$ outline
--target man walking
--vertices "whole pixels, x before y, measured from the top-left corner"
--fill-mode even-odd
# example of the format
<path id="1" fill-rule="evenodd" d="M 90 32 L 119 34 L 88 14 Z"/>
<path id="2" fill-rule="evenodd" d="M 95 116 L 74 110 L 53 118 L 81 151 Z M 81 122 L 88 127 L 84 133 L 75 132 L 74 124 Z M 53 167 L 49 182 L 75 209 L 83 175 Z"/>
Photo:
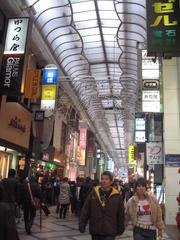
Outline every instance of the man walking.
<path id="1" fill-rule="evenodd" d="M 3 202 L 8 204 L 12 210 L 14 216 L 15 218 L 16 212 L 16 204 L 19 204 L 19 199 L 20 195 L 19 188 L 19 184 L 17 180 L 16 179 L 16 170 L 12 169 L 9 169 L 8 176 L 8 178 L 3 179 L 1 183 L 2 184 L 3 192 L 3 198 L 2 200 Z"/>
<path id="2" fill-rule="evenodd" d="M 89 195 L 82 209 L 80 218 L 79 227 L 80 233 L 84 233 L 88 220 L 89 222 L 89 229 L 92 236 L 92 240 L 114 240 L 117 235 L 121 235 L 124 231 L 125 227 L 124 224 L 125 220 L 124 213 L 124 204 L 121 196 L 117 190 L 112 187 L 113 176 L 110 171 L 106 171 L 102 174 L 101 181 L 101 186 L 95 187 Z"/>

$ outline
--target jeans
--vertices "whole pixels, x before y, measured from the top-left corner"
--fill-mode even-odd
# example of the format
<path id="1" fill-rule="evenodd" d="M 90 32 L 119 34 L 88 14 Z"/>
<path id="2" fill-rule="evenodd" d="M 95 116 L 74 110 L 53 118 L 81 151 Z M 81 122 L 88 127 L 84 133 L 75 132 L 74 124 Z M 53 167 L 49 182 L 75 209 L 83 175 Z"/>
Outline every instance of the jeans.
<path id="1" fill-rule="evenodd" d="M 156 230 L 149 230 L 138 228 L 135 227 L 133 233 L 133 239 L 136 240 L 156 240 Z"/>
<path id="2" fill-rule="evenodd" d="M 115 236 L 110 236 L 96 235 L 92 235 L 92 240 L 115 240 Z"/>

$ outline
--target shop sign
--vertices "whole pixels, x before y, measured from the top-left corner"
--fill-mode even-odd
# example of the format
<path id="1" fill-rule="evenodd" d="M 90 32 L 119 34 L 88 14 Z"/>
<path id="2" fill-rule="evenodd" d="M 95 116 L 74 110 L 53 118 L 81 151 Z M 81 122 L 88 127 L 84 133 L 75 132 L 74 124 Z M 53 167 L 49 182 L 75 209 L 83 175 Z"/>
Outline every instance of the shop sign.
<path id="1" fill-rule="evenodd" d="M 25 158 L 23 158 L 19 160 L 19 170 L 24 170 L 25 168 Z"/>
<path id="2" fill-rule="evenodd" d="M 152 102 L 144 101 L 142 104 L 143 113 L 144 112 L 150 112 L 159 113 L 161 111 L 160 102 L 160 101 L 155 102 L 157 101 Z"/>
<path id="3" fill-rule="evenodd" d="M 49 161 L 49 154 L 47 153 L 43 153 L 42 158 L 43 161 Z"/>
<path id="4" fill-rule="evenodd" d="M 149 142 L 151 143 L 146 143 L 146 149 L 147 159 L 147 163 L 148 165 L 155 164 L 163 164 L 163 158 L 162 143 L 160 142 Z"/>
<path id="5" fill-rule="evenodd" d="M 180 38 L 180 17 L 179 4 L 179 0 L 147 0 L 147 29 L 148 51 L 148 55 L 153 56 L 162 56 L 167 55 L 172 57 L 175 56 L 180 56 L 180 44 L 179 46 Z"/>
<path id="6" fill-rule="evenodd" d="M 45 168 L 51 169 L 55 169 L 56 167 L 56 165 L 51 163 L 45 163 Z"/>
<path id="7" fill-rule="evenodd" d="M 28 149 L 29 147 L 29 143 L 31 124 L 31 120 L 32 116 L 30 111 L 26 110 L 23 106 L 18 103 L 14 102 L 3 103 L 2 105 L 0 113 L 1 124 L 0 125 L 0 139 L 2 139 L 19 146 Z"/>
<path id="8" fill-rule="evenodd" d="M 159 70 L 159 60 L 157 57 L 156 59 L 153 57 L 148 56 L 147 54 L 147 50 L 142 50 L 142 69 L 158 70 Z"/>
<path id="9" fill-rule="evenodd" d="M 43 76 L 42 83 L 45 84 L 57 84 L 58 74 L 58 67 L 57 69 L 56 65 L 50 64 L 46 66 L 43 71 Z"/>
<path id="10" fill-rule="evenodd" d="M 146 132 L 144 131 L 136 131 L 135 134 L 135 142 L 139 143 L 143 143 L 146 142 Z"/>
<path id="11" fill-rule="evenodd" d="M 180 168 L 180 154 L 167 154 L 169 155 L 165 155 L 165 166 L 170 167 L 176 167 Z"/>
<path id="12" fill-rule="evenodd" d="M 24 98 L 31 99 L 36 99 L 40 97 L 40 88 L 41 74 L 41 70 L 38 69 L 34 70 L 30 69 L 28 70 L 27 71 L 25 85 L 25 87 Z"/>
<path id="13" fill-rule="evenodd" d="M 37 121 L 43 121 L 44 120 L 44 116 L 45 112 L 43 111 L 38 111 L 40 110 L 36 111 L 35 110 L 35 115 L 34 120 Z"/>
<path id="14" fill-rule="evenodd" d="M 86 149 L 86 145 L 87 133 L 87 129 L 85 128 L 81 128 L 80 131 L 80 141 L 79 145 L 81 149 Z"/>
<path id="15" fill-rule="evenodd" d="M 82 148 L 78 147 L 78 158 L 79 166 L 85 166 L 86 164 L 86 153 L 85 149 L 80 149 Z"/>
<path id="16" fill-rule="evenodd" d="M 7 30 L 5 43 L 4 54 L 10 54 L 8 55 L 15 54 L 23 54 L 25 53 L 27 34 L 28 34 L 29 18 L 24 18 L 20 17 L 22 18 L 12 18 L 8 19 L 8 25 Z"/>
<path id="17" fill-rule="evenodd" d="M 2 61 L 1 75 L 0 88 L 1 93 L 7 95 L 16 95 L 14 96 L 20 95 L 21 91 L 21 85 L 23 73 L 24 59 L 25 55 L 26 43 L 29 25 L 29 18 L 10 18 L 9 20 L 8 18 L 8 23 L 4 49 Z"/>
<path id="18" fill-rule="evenodd" d="M 53 64 L 50 64 L 46 66 L 43 72 L 43 83 L 42 87 L 41 106 L 41 110 L 44 110 L 45 112 L 45 117 L 49 117 L 53 115 L 55 107 L 56 95 L 56 87 L 58 72 L 57 66 Z"/>
<path id="19" fill-rule="evenodd" d="M 155 80 L 143 80 L 143 90 L 159 90 L 160 88 L 160 83 L 158 79 L 157 80 L 153 79 Z"/>
<path id="20" fill-rule="evenodd" d="M 160 101 L 160 91 L 156 91 L 155 90 L 151 91 L 143 91 L 143 95 L 142 100 L 145 101 Z"/>
<path id="21" fill-rule="evenodd" d="M 130 165 L 136 165 L 135 154 L 135 146 L 133 145 L 129 145 L 128 150 L 128 161 Z"/>
<path id="22" fill-rule="evenodd" d="M 144 118 L 136 118 L 135 121 L 135 128 L 136 130 L 145 131 L 146 127 L 146 122 Z"/>
<path id="23" fill-rule="evenodd" d="M 41 99 L 44 100 L 55 100 L 56 98 L 56 85 L 43 85 L 42 88 L 42 95 Z"/>
<path id="24" fill-rule="evenodd" d="M 143 69 L 142 72 L 142 79 L 159 79 L 160 75 L 160 73 L 159 69 Z"/>
<path id="25" fill-rule="evenodd" d="M 44 117 L 45 115 L 45 117 L 49 117 L 53 115 L 55 107 L 55 100 L 41 100 L 41 104 L 40 109 L 44 111 L 45 113 Z"/>

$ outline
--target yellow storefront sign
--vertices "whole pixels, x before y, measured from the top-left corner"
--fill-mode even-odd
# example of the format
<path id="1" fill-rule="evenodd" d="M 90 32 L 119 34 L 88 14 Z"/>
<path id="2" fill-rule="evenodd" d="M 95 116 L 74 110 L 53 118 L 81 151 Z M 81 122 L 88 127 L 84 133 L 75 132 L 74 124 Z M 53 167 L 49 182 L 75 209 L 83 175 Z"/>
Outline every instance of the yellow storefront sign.
<path id="1" fill-rule="evenodd" d="M 41 70 L 37 69 L 34 70 L 31 69 L 27 70 L 27 72 L 25 86 L 24 98 L 32 99 L 36 99 L 40 97 L 40 86 L 41 74 Z"/>
<path id="2" fill-rule="evenodd" d="M 130 165 L 136 165 L 135 154 L 135 146 L 134 145 L 130 145 L 128 148 L 128 161 Z"/>
<path id="3" fill-rule="evenodd" d="M 42 88 L 42 100 L 55 100 L 56 98 L 56 85 L 43 85 Z"/>

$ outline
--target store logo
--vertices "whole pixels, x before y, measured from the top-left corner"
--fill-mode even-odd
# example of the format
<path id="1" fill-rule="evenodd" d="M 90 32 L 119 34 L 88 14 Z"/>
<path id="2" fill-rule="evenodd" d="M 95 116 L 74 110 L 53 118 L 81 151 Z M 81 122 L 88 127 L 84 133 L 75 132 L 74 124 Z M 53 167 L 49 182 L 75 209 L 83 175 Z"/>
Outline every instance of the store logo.
<path id="1" fill-rule="evenodd" d="M 26 129 L 26 126 L 21 123 L 21 119 L 20 119 L 17 117 L 13 118 L 10 120 L 9 126 L 15 128 L 19 130 L 23 133 L 25 133 Z"/>
<path id="2" fill-rule="evenodd" d="M 11 86 L 11 82 L 12 78 L 17 78 L 19 74 L 20 62 L 20 58 L 16 57 L 15 58 L 13 57 L 9 57 L 7 60 L 6 70 L 5 75 L 4 83 L 4 87 L 6 87 L 10 88 Z"/>

